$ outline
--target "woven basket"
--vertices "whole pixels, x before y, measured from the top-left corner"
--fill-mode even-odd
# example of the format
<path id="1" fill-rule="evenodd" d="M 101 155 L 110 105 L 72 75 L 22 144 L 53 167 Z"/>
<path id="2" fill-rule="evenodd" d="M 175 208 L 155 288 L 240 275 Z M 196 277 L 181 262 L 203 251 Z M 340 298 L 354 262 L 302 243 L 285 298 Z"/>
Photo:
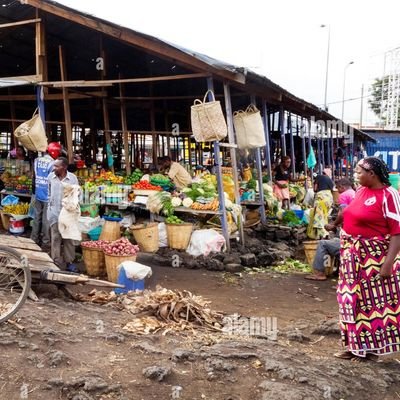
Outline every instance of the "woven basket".
<path id="1" fill-rule="evenodd" d="M 92 276 L 105 276 L 106 274 L 105 258 L 104 253 L 102 249 L 95 249 L 84 247 L 82 247 L 83 259 L 86 269 L 87 275 Z"/>
<path id="2" fill-rule="evenodd" d="M 1 221 L 3 229 L 8 231 L 9 230 L 9 226 L 10 216 L 1 211 L 0 213 Z"/>
<path id="3" fill-rule="evenodd" d="M 159 232 L 157 223 L 147 223 L 149 224 L 133 225 L 130 228 L 130 229 L 141 251 L 146 252 L 154 252 L 158 251 L 159 247 Z"/>
<path id="4" fill-rule="evenodd" d="M 41 118 L 38 112 L 38 109 L 36 109 L 31 119 L 24 122 L 15 129 L 14 134 L 23 147 L 24 147 L 28 150 L 41 152 L 46 151 L 48 145 L 47 138 L 44 126 Z"/>
<path id="5" fill-rule="evenodd" d="M 210 90 L 208 90 L 205 95 L 203 101 L 196 99 L 191 107 L 191 124 L 194 137 L 197 142 L 203 142 L 221 140 L 227 136 L 227 127 L 224 115 L 223 114 L 220 102 L 215 100 L 214 93 Z M 206 102 L 209 93 L 211 94 L 213 101 Z"/>
<path id="6" fill-rule="evenodd" d="M 110 255 L 104 254 L 106 267 L 107 275 L 109 281 L 112 282 L 116 283 L 118 279 L 118 269 L 117 269 L 120 264 L 125 261 L 136 261 L 136 255 L 134 256 L 128 256 Z"/>
<path id="7" fill-rule="evenodd" d="M 241 110 L 233 112 L 233 121 L 237 139 L 237 144 L 239 149 L 244 149 L 264 147 L 266 143 L 264 131 L 264 127 L 260 113 L 254 104 L 250 104 L 245 111 Z"/>
<path id="8" fill-rule="evenodd" d="M 173 249 L 186 250 L 190 242 L 191 236 L 193 229 L 193 225 L 188 223 L 184 223 L 180 224 L 166 224 L 168 246 Z"/>
<path id="9" fill-rule="evenodd" d="M 314 262 L 315 257 L 319 241 L 318 240 L 314 240 L 312 241 L 305 241 L 303 242 L 307 263 L 312 266 Z M 325 268 L 325 274 L 328 276 L 332 274 L 334 267 L 335 261 L 334 257 L 332 257 L 328 256 L 330 261 L 329 262 L 329 266 L 328 264 Z"/>
<path id="10" fill-rule="evenodd" d="M 106 221 L 104 225 L 103 226 L 99 239 L 100 240 L 113 241 L 117 240 L 121 237 L 120 228 L 120 223 L 115 221 Z"/>

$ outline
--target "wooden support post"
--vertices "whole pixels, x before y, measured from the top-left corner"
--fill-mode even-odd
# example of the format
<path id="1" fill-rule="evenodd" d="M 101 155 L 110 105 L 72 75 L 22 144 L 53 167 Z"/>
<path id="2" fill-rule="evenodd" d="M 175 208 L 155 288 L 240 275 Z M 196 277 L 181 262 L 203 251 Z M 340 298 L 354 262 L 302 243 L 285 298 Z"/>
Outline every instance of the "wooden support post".
<path id="1" fill-rule="evenodd" d="M 123 101 L 124 92 L 124 88 L 122 83 L 119 84 L 119 89 L 121 98 L 120 102 L 121 102 L 120 106 L 121 114 L 121 123 L 123 138 L 124 149 L 125 169 L 128 176 L 131 172 L 131 159 L 129 149 L 129 134 L 127 125 L 126 110 L 126 105 L 124 99 Z M 121 80 L 121 75 L 120 78 Z"/>
<path id="2" fill-rule="evenodd" d="M 263 100 L 263 106 L 262 104 L 263 111 L 263 115 L 264 131 L 266 143 L 265 151 L 266 155 L 266 161 L 268 170 L 269 178 L 270 178 L 269 183 L 272 184 L 272 171 L 271 156 L 270 135 L 270 131 L 269 118 L 267 104 L 265 100 Z"/>
<path id="3" fill-rule="evenodd" d="M 66 138 L 67 156 L 69 163 L 73 163 L 73 148 L 72 129 L 70 109 L 70 104 L 68 96 L 68 89 L 64 87 L 62 91 L 63 95 L 64 116 L 65 122 L 65 132 Z M 61 78 L 63 80 L 67 80 L 67 73 L 65 59 L 65 55 L 62 47 L 60 44 L 59 49 L 59 58 Z"/>
<path id="4" fill-rule="evenodd" d="M 301 124 L 302 122 L 301 129 L 299 127 L 299 122 L 297 117 L 297 134 L 299 134 L 299 130 L 301 133 L 302 147 L 302 151 L 304 167 L 304 171 L 306 178 L 308 175 L 307 156 L 306 150 L 305 131 L 303 124 L 303 118 L 301 118 Z"/>
<path id="5" fill-rule="evenodd" d="M 48 78 L 47 70 L 46 47 L 45 25 L 42 20 L 38 18 L 40 12 L 37 8 L 36 11 L 37 21 L 35 25 L 36 29 L 35 36 L 35 53 L 36 71 L 36 75 L 41 76 L 42 80 L 47 80 Z M 48 94 L 48 89 L 46 89 L 45 94 Z M 63 81 L 67 79 L 67 77 L 64 78 L 66 79 L 62 78 Z"/>

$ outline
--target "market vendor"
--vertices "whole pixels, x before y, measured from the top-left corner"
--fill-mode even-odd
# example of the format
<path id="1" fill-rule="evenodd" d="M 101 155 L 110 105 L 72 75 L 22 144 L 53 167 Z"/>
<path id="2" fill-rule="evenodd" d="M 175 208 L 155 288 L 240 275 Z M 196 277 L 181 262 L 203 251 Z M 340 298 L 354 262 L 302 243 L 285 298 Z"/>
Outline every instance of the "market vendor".
<path id="1" fill-rule="evenodd" d="M 159 164 L 160 170 L 168 176 L 173 182 L 178 189 L 182 189 L 182 188 L 186 187 L 192 183 L 192 179 L 190 175 L 187 171 L 183 166 L 176 162 L 171 160 L 170 156 L 164 156 L 159 159 Z"/>
<path id="2" fill-rule="evenodd" d="M 75 258 L 75 248 L 74 241 L 70 239 L 63 239 L 59 231 L 58 220 L 62 207 L 63 194 L 64 192 L 63 184 L 78 185 L 78 180 L 75 175 L 67 171 L 68 165 L 68 161 L 65 157 L 60 157 L 54 162 L 53 171 L 48 177 L 49 185 L 49 200 L 47 212 L 48 221 L 50 226 L 51 240 L 51 257 L 57 266 L 64 270 L 67 270 L 71 272 L 79 272 L 76 266 L 73 262 Z"/>
<path id="3" fill-rule="evenodd" d="M 289 189 L 290 174 L 289 170 L 291 166 L 291 159 L 288 155 L 281 158 L 281 162 L 273 171 L 274 193 L 278 200 L 282 201 L 282 208 L 289 209 L 290 196 Z"/>

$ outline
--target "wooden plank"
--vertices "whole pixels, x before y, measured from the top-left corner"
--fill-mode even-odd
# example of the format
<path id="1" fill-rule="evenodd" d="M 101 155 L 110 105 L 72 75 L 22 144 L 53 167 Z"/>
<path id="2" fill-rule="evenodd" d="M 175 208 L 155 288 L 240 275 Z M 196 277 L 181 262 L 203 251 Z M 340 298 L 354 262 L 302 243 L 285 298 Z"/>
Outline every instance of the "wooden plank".
<path id="1" fill-rule="evenodd" d="M 192 73 L 194 74 L 171 75 L 153 77 L 133 78 L 104 80 L 93 80 L 89 81 L 85 80 L 79 80 L 67 81 L 63 79 L 62 81 L 40 82 L 39 84 L 43 86 L 63 87 L 98 86 L 102 86 L 125 83 L 138 83 L 157 82 L 161 82 L 173 80 L 189 79 L 202 78 L 210 76 L 210 74 L 202 73 Z"/>
<path id="2" fill-rule="evenodd" d="M 52 263 L 53 261 L 50 256 L 46 253 L 37 251 L 27 250 L 28 249 L 19 248 L 18 250 L 21 254 L 26 256 L 28 258 L 29 262 L 34 261 L 32 260 L 43 262 L 48 262 Z"/>
<path id="3" fill-rule="evenodd" d="M 44 270 L 60 270 L 58 266 L 53 263 L 47 262 L 33 261 L 29 261 L 29 264 L 31 272 L 40 272 Z"/>
<path id="4" fill-rule="evenodd" d="M 40 247 L 35 243 L 25 242 L 20 241 L 17 239 L 19 238 L 3 236 L 0 241 L 0 245 L 3 245 L 11 247 L 16 249 L 17 250 L 22 249 L 20 248 L 34 251 L 42 251 Z"/>
<path id="5" fill-rule="evenodd" d="M 25 120 L 21 119 L 15 119 L 15 120 L 8 118 L 0 118 L 0 122 L 14 122 L 12 121 L 23 123 L 21 122 L 26 122 L 26 118 Z M 65 121 L 50 121 L 46 120 L 46 124 L 63 125 L 65 125 Z M 74 125 L 84 125 L 84 123 L 82 122 L 73 122 Z"/>
<path id="6" fill-rule="evenodd" d="M 72 133 L 72 129 L 70 107 L 69 98 L 67 89 L 63 87 L 63 104 L 64 108 L 65 128 L 66 139 L 67 155 L 69 163 L 73 163 L 73 154 Z M 59 49 L 59 58 L 61 79 L 65 81 L 67 73 L 66 69 L 65 56 L 62 46 L 60 44 Z"/>
<path id="7" fill-rule="evenodd" d="M 3 239 L 13 238 L 21 242 L 26 243 L 35 243 L 32 239 L 20 236 L 15 236 L 4 234 L 0 234 L 0 244 Z"/>
<path id="8" fill-rule="evenodd" d="M 69 100 L 81 99 L 85 99 L 93 97 L 106 97 L 106 93 L 102 91 L 94 91 L 90 92 L 74 93 L 69 93 Z M 36 101 L 36 95 L 14 95 L 9 94 L 9 95 L 0 95 L 0 101 L 8 102 L 11 101 Z M 54 93 L 52 94 L 45 94 L 44 99 L 46 101 L 59 101 L 64 99 L 62 93 Z"/>
<path id="9" fill-rule="evenodd" d="M 41 22 L 41 19 L 39 18 L 35 18 L 37 19 L 32 19 L 20 21 L 18 21 L 11 23 L 0 24 L 0 29 L 3 28 L 13 27 L 18 26 L 29 24 L 38 23 L 36 22 Z"/>
<path id="10" fill-rule="evenodd" d="M 40 18 L 36 18 L 37 20 L 35 28 L 35 49 L 36 71 L 36 75 L 42 75 L 44 80 L 48 79 L 47 75 L 46 54 L 45 26 Z M 39 10 L 36 10 L 36 17 L 40 16 L 39 15 Z"/>

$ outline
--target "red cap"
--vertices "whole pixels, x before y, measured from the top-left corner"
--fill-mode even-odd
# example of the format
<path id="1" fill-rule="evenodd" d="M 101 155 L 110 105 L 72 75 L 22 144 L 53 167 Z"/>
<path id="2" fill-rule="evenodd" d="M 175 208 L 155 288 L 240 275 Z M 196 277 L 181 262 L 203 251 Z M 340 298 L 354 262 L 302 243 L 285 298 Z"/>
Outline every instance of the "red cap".
<path id="1" fill-rule="evenodd" d="M 48 154 L 54 159 L 58 158 L 61 154 L 62 147 L 60 143 L 56 142 L 51 142 L 53 143 L 49 143 L 47 150 Z"/>

